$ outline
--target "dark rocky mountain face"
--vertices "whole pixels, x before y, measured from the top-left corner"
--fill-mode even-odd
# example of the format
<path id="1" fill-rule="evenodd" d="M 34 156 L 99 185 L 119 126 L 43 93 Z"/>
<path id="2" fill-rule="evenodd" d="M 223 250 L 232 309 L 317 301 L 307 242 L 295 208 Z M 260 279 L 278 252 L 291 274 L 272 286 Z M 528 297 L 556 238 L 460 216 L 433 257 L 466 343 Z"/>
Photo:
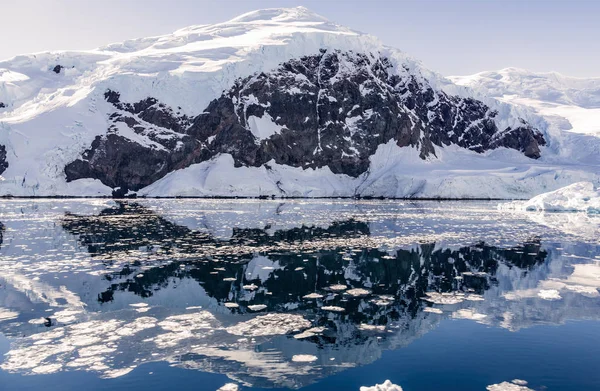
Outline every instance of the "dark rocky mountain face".
<path id="1" fill-rule="evenodd" d="M 232 154 L 236 166 L 262 166 L 273 160 L 279 164 L 305 168 L 329 167 L 332 172 L 357 177 L 369 170 L 369 159 L 380 145 L 393 140 L 399 147 L 416 147 L 423 159 L 436 154 L 436 147 L 454 144 L 479 153 L 501 147 L 519 150 L 530 158 L 540 158 L 540 146 L 546 144 L 543 135 L 524 121 L 516 128 L 498 129 L 494 119 L 497 113 L 479 101 L 438 92 L 409 73 L 398 75 L 387 58 L 367 54 L 323 50 L 319 54 L 290 60 L 272 72 L 255 74 L 236 81 L 233 87 L 211 102 L 203 112 L 194 118 L 188 117 L 150 97 L 134 104 L 121 102 L 119 92 L 108 90 L 105 99 L 114 106 L 115 112 L 109 116 L 112 123 L 106 134 L 96 138 L 88 150 L 65 168 L 68 181 L 83 178 L 97 178 L 110 187 L 119 188 L 118 195 L 147 186 L 171 171 L 204 161 L 222 153 Z M 255 121 L 269 121 L 272 131 L 259 138 Z M 146 141 L 141 143 L 125 136 L 124 126 Z"/>
<path id="2" fill-rule="evenodd" d="M 8 167 L 7 156 L 6 149 L 4 145 L 0 145 L 0 176 Z"/>

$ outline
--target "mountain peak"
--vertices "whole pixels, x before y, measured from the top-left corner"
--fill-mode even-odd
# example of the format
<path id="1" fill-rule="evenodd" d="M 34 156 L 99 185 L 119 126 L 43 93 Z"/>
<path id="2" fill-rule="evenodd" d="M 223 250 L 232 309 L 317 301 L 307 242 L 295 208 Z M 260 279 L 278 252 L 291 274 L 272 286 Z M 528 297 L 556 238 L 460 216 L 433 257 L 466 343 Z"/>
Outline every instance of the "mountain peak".
<path id="1" fill-rule="evenodd" d="M 327 19 L 302 6 L 290 8 L 271 8 L 252 11 L 241 15 L 230 20 L 228 23 L 251 23 L 270 22 L 279 23 L 298 22 L 319 23 L 328 22 Z"/>

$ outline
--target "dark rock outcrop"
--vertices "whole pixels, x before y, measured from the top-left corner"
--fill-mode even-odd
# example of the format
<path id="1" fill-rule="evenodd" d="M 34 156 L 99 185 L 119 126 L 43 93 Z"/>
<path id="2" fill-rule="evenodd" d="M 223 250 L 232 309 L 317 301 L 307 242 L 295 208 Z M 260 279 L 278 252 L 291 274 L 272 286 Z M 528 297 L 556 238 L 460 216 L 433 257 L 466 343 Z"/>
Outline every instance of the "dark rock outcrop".
<path id="1" fill-rule="evenodd" d="M 1 102 L 0 103 L 0 108 L 6 108 L 6 107 L 5 103 Z"/>
<path id="2" fill-rule="evenodd" d="M 57 65 L 51 70 L 57 74 L 59 74 L 64 67 L 61 65 Z"/>
<path id="3" fill-rule="evenodd" d="M 9 165 L 7 161 L 7 155 L 6 148 L 4 145 L 0 145 L 0 175 L 7 169 Z"/>
<path id="4" fill-rule="evenodd" d="M 79 159 L 68 165 L 65 170 L 68 181 L 83 178 L 97 178 L 110 187 L 135 191 L 154 182 L 173 170 L 204 161 L 223 153 L 231 154 L 236 166 L 261 166 L 272 160 L 279 164 L 305 168 L 329 167 L 332 172 L 356 177 L 368 171 L 370 158 L 380 145 L 393 140 L 399 147 L 416 147 L 422 159 L 436 154 L 436 147 L 453 144 L 479 153 L 501 147 L 516 149 L 531 158 L 540 158 L 540 146 L 546 144 L 543 135 L 524 121 L 516 128 L 498 129 L 494 118 L 498 114 L 480 101 L 451 95 L 432 89 L 426 82 L 407 72 L 398 74 L 388 59 L 370 54 L 322 50 L 319 54 L 290 60 L 272 72 L 256 74 L 236 81 L 233 87 L 211 102 L 203 112 L 194 118 L 182 115 L 151 97 L 136 103 L 122 103 L 118 92 L 108 90 L 104 98 L 117 109 L 110 117 L 112 123 L 106 135 L 98 137 Z M 134 139 L 125 135 L 131 131 L 139 136 Z"/>

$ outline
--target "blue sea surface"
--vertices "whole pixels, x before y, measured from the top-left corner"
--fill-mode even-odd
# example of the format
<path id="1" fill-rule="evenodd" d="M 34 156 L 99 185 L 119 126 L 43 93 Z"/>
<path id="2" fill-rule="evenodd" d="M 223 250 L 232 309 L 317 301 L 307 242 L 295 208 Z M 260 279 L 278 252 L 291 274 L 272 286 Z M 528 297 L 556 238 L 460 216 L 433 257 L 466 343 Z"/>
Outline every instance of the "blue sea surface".
<path id="1" fill-rule="evenodd" d="M 496 209 L 497 202 L 467 201 L 315 200 L 99 200 L 14 200 L 0 202 L 0 390 L 221 390 L 289 390 L 357 390 L 390 381 L 405 391 L 454 390 L 464 391 L 600 390 L 600 215 L 509 212 Z"/>

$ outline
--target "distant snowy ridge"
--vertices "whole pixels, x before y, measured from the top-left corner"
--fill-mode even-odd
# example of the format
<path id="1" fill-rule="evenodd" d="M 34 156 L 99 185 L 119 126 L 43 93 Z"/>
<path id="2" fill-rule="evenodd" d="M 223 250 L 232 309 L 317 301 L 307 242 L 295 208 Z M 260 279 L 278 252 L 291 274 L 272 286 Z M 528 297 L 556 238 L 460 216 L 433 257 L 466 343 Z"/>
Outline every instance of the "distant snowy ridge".
<path id="1" fill-rule="evenodd" d="M 133 194 L 148 196 L 250 196 L 302 197 L 363 196 L 470 198 L 525 198 L 579 181 L 600 182 L 600 138 L 568 133 L 551 120 L 535 113 L 535 108 L 504 103 L 479 90 L 453 84 L 397 49 L 387 47 L 374 37 L 334 24 L 302 7 L 254 11 L 220 24 L 188 27 L 164 36 L 130 40 L 89 51 L 41 53 L 20 56 L 0 62 L 0 176 L 0 195 L 29 196 L 103 196 Z"/>
<path id="2" fill-rule="evenodd" d="M 469 87 L 476 90 L 485 95 L 497 98 L 505 102 L 528 106 L 563 130 L 600 136 L 600 77 L 592 78 L 578 78 L 566 76 L 556 72 L 538 73 L 516 68 L 506 68 L 496 72 L 483 72 L 468 76 L 454 76 L 449 78 L 456 84 Z"/>

